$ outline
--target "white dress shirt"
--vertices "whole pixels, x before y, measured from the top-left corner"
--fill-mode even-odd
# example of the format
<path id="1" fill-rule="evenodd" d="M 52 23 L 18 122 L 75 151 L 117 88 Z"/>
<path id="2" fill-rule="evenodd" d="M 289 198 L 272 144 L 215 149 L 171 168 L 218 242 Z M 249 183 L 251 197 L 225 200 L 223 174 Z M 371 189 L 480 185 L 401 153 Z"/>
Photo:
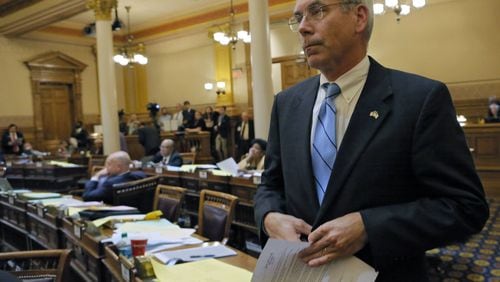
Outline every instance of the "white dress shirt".
<path id="1" fill-rule="evenodd" d="M 366 82 L 367 77 L 370 64 L 368 57 L 366 56 L 359 63 L 350 70 L 344 74 L 335 81 L 329 83 L 335 83 L 341 88 L 341 94 L 335 98 L 336 116 L 336 142 L 339 149 L 351 117 L 353 113 L 361 92 Z M 329 82 L 322 73 L 320 76 L 320 84 L 313 110 L 311 133 L 310 137 L 311 149 L 312 152 L 313 141 L 316 125 L 321 104 L 325 97 L 326 92 L 321 85 L 325 83 Z"/>

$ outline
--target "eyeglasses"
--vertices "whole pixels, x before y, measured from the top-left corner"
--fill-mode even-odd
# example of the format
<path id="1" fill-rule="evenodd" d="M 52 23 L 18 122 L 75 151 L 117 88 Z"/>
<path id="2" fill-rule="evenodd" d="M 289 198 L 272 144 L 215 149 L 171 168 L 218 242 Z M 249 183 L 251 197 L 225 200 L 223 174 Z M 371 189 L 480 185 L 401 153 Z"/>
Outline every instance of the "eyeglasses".
<path id="1" fill-rule="evenodd" d="M 319 3 L 313 3 L 307 7 L 304 13 L 296 12 L 293 16 L 289 18 L 288 24 L 290 28 L 293 32 L 297 32 L 300 24 L 304 18 L 315 21 L 319 21 L 323 19 L 325 15 L 325 8 L 329 6 L 345 4 L 343 5 L 352 4 L 356 1 L 349 1 L 345 2 L 341 1 L 342 2 L 337 2 L 329 4 L 325 4 L 323 5 Z"/>

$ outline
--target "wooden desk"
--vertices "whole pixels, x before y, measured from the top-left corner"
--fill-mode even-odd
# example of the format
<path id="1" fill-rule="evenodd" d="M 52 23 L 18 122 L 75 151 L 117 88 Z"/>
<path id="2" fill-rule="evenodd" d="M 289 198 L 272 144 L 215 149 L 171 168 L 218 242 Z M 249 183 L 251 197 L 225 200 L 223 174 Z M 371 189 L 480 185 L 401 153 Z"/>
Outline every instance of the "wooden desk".
<path id="1" fill-rule="evenodd" d="M 37 163 L 21 164 L 13 164 L 7 168 L 5 175 L 13 187 L 20 187 L 35 190 L 40 190 L 58 192 L 66 192 L 71 188 L 77 186 L 77 180 L 87 176 L 87 166 L 67 167 L 61 167 L 42 162 Z"/>
<path id="2" fill-rule="evenodd" d="M 93 236 L 86 231 L 83 222 L 73 220 L 67 217 L 61 217 L 60 214 L 51 209 L 4 195 L 0 195 L 0 216 L 1 244 L 7 250 L 13 251 L 62 248 L 72 249 L 74 253 L 74 258 L 71 263 L 73 274 L 85 281 L 117 281 L 121 281 L 121 270 L 117 271 L 118 260 L 116 255 L 107 244 L 102 244 L 101 240 L 111 235 L 112 230 L 108 229 L 104 230 L 102 235 Z M 237 250 L 238 255 L 234 257 L 223 258 L 222 261 L 253 271 L 256 263 L 256 259 Z M 134 278 L 135 270 L 130 264 L 131 277 Z M 141 280 L 135 278 L 136 282 Z"/>
<path id="3" fill-rule="evenodd" d="M 500 197 L 500 123 L 490 123 L 488 124 L 470 124 L 463 127 L 469 147 L 475 163 L 477 171 L 481 179 L 487 196 L 492 197 Z"/>

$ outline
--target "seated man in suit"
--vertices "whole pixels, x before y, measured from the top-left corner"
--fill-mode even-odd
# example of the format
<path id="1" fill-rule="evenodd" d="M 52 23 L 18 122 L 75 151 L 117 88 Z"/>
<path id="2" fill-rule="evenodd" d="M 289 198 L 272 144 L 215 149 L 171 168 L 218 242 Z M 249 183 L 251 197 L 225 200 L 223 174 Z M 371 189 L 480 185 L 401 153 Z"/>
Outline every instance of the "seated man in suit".
<path id="1" fill-rule="evenodd" d="M 105 164 L 105 168 L 97 172 L 85 185 L 85 189 L 83 196 L 84 201 L 103 201 L 108 204 L 112 204 L 113 200 L 112 191 L 114 185 L 116 184 L 128 182 L 145 178 L 147 176 L 141 171 L 134 171 L 132 172 L 129 170 L 131 161 L 130 156 L 125 151 L 120 151 L 110 154 L 107 158 Z"/>
<path id="2" fill-rule="evenodd" d="M 183 160 L 181 156 L 175 150 L 174 141 L 170 139 L 166 139 L 162 141 L 159 152 L 155 154 L 154 158 L 152 160 L 153 163 L 160 163 L 164 165 L 181 167 L 183 163 Z"/>

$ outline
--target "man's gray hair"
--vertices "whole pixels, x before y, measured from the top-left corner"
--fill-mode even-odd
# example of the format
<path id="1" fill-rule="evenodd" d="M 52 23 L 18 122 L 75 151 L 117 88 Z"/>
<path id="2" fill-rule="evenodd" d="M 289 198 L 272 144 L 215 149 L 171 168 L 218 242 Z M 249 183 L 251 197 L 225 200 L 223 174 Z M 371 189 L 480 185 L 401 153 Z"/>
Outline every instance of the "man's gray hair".
<path id="1" fill-rule="evenodd" d="M 368 11 L 368 20 L 367 27 L 365 31 L 365 38 L 368 42 L 369 41 L 372 33 L 374 22 L 373 1 L 374 0 L 342 0 L 344 9 L 346 9 L 346 10 L 351 8 L 355 5 L 361 4 L 367 7 Z"/>

